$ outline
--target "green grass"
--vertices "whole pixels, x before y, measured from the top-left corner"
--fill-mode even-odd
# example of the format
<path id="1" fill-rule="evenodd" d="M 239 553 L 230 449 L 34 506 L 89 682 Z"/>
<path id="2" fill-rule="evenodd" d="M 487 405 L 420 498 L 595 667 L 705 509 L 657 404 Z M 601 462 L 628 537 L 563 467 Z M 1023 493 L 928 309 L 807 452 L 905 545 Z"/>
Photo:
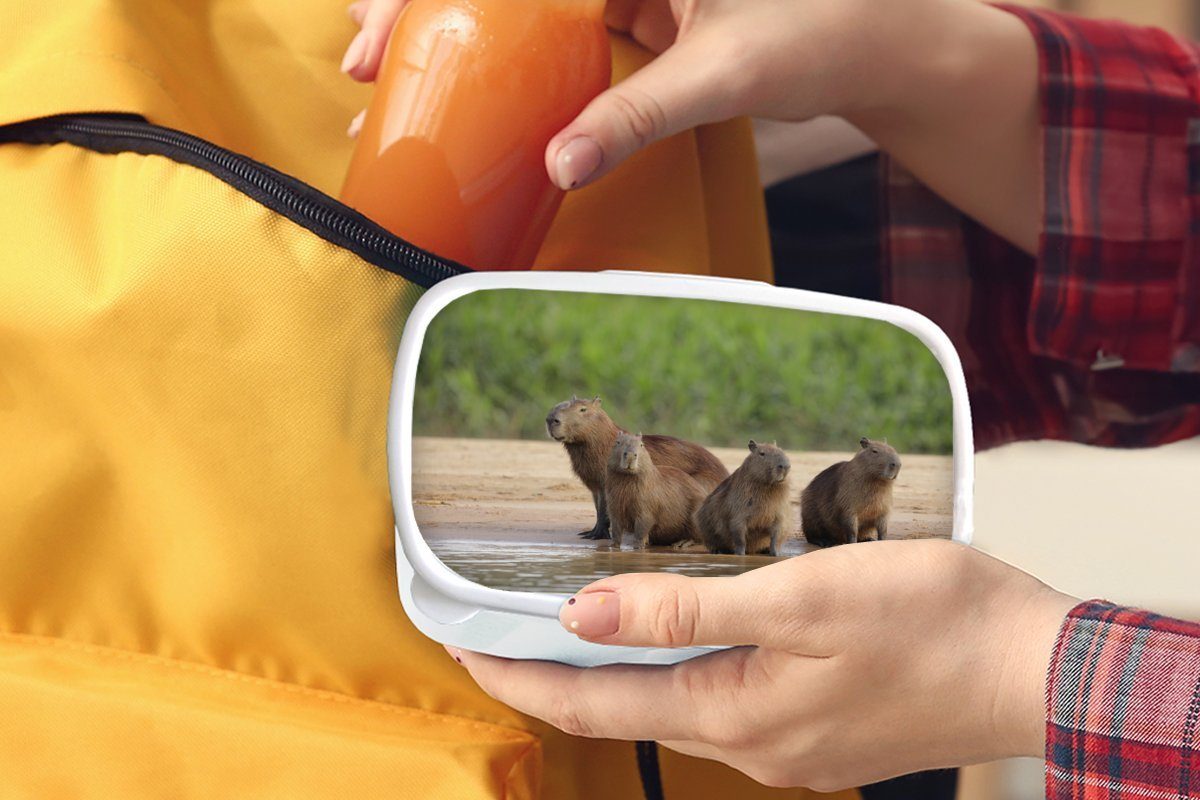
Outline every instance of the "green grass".
<path id="1" fill-rule="evenodd" d="M 879 321 L 707 301 L 505 290 L 477 292 L 454 302 L 435 319 L 428 330 L 418 372 L 413 425 L 416 435 L 546 439 L 544 417 L 552 405 L 573 395 L 601 395 L 605 409 L 619 425 L 635 431 L 673 434 L 714 446 L 744 446 L 748 439 L 777 440 L 784 449 L 853 451 L 860 437 L 885 438 L 902 453 L 949 453 L 951 449 L 951 400 L 944 374 L 931 353 L 912 335 Z"/>

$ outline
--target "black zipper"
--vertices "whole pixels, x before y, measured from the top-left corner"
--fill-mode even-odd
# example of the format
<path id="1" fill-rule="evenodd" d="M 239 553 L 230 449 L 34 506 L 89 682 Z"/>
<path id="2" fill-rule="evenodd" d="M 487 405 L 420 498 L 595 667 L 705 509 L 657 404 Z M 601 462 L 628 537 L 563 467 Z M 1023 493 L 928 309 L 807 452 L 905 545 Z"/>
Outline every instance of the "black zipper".
<path id="1" fill-rule="evenodd" d="M 255 160 L 186 133 L 150 123 L 140 116 L 121 114 L 90 114 L 47 117 L 0 127 L 0 142 L 47 144 L 64 142 L 103 153 L 133 152 L 158 155 L 202 169 L 275 212 L 281 214 L 333 244 L 346 248 L 373 264 L 427 288 L 453 275 L 469 272 L 469 268 L 430 253 L 394 235 L 351 208 L 307 184 Z"/>

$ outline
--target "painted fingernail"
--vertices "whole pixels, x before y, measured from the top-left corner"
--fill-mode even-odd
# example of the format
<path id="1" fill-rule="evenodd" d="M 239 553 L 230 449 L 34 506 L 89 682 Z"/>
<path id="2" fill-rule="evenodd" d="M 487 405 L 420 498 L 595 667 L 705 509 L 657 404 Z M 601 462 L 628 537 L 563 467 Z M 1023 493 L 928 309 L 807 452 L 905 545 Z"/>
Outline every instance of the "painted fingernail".
<path id="1" fill-rule="evenodd" d="M 357 138 L 361 131 L 365 116 L 365 110 L 358 113 L 352 120 L 348 127 L 347 132 L 348 137 L 353 138 Z"/>
<path id="2" fill-rule="evenodd" d="M 557 184 L 563 190 L 574 189 L 582 184 L 597 171 L 603 160 L 603 153 L 597 142 L 590 137 L 580 136 L 571 140 L 560 149 L 556 159 Z"/>
<path id="3" fill-rule="evenodd" d="M 619 594 L 612 591 L 597 591 L 576 595 L 564 605 L 560 613 L 560 622 L 572 632 L 584 638 L 595 638 L 613 635 L 619 630 L 620 620 Z"/>
<path id="4" fill-rule="evenodd" d="M 452 647 L 447 645 L 442 645 L 446 651 L 457 663 L 462 664 L 463 662 L 461 649 Z"/>
<path id="5" fill-rule="evenodd" d="M 361 65 L 365 59 L 366 52 L 368 44 L 368 37 L 365 31 L 360 31 L 354 38 L 350 44 L 342 60 L 340 68 L 343 73 L 348 73 L 353 69 Z"/>

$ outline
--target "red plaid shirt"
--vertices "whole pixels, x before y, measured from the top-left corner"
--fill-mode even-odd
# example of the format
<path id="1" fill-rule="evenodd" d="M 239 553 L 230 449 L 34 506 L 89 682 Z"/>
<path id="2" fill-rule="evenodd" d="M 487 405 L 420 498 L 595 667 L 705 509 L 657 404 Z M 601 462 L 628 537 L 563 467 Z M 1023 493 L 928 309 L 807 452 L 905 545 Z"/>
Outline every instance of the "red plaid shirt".
<path id="1" fill-rule="evenodd" d="M 889 164 L 885 191 L 885 299 L 921 310 L 944 328 L 960 350 L 970 389 L 977 444 L 981 449 L 1016 440 L 1051 438 L 1114 446 L 1148 446 L 1200 435 L 1200 49 L 1157 30 L 1004 6 L 1025 21 L 1039 45 L 1042 94 L 1044 218 L 1039 254 L 1032 259 L 953 210 L 895 166 Z M 1200 626 L 1091 601 L 1075 608 L 1062 629 L 1048 678 L 1047 797 L 1056 800 L 1200 798 Z"/>
<path id="2" fill-rule="evenodd" d="M 1039 255 L 1033 259 L 962 216 L 894 165 L 889 165 L 885 209 L 885 299 L 920 310 L 944 328 L 960 350 L 969 383 L 979 449 L 1022 439 L 1057 439 L 1135 448 L 1200 436 L 1200 50 L 1160 31 L 1006 6 L 1028 24 L 1039 46 L 1041 64 L 1045 219 Z"/>
<path id="3" fill-rule="evenodd" d="M 1071 612 L 1061 632 L 1050 667 L 1050 679 L 1047 696 L 1048 714 L 1046 793 L 1049 800 L 1110 800 L 1117 797 L 1175 800 L 1200 796 L 1200 625 L 1093 601 L 1082 604 Z"/>

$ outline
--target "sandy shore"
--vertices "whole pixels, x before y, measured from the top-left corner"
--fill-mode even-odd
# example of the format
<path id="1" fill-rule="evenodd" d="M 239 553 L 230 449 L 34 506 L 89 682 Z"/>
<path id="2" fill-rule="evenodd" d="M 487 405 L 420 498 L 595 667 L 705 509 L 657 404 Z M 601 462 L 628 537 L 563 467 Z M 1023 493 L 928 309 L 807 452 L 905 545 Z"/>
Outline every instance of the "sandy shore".
<path id="1" fill-rule="evenodd" d="M 562 446 L 550 441 L 424 438 L 414 438 L 414 502 L 418 522 L 427 538 L 475 538 L 532 543 L 580 542 L 573 534 L 593 526 L 594 513 L 590 495 L 572 472 Z M 889 526 L 889 538 L 924 538 L 950 535 L 952 520 L 952 468 L 950 456 L 902 455 L 903 466 L 895 487 L 895 507 Z M 799 528 L 799 491 L 824 467 L 849 457 L 849 453 L 791 452 L 796 520 Z M 732 471 L 746 457 L 743 449 L 712 449 Z M 805 549 L 798 530 L 790 550 Z"/>

